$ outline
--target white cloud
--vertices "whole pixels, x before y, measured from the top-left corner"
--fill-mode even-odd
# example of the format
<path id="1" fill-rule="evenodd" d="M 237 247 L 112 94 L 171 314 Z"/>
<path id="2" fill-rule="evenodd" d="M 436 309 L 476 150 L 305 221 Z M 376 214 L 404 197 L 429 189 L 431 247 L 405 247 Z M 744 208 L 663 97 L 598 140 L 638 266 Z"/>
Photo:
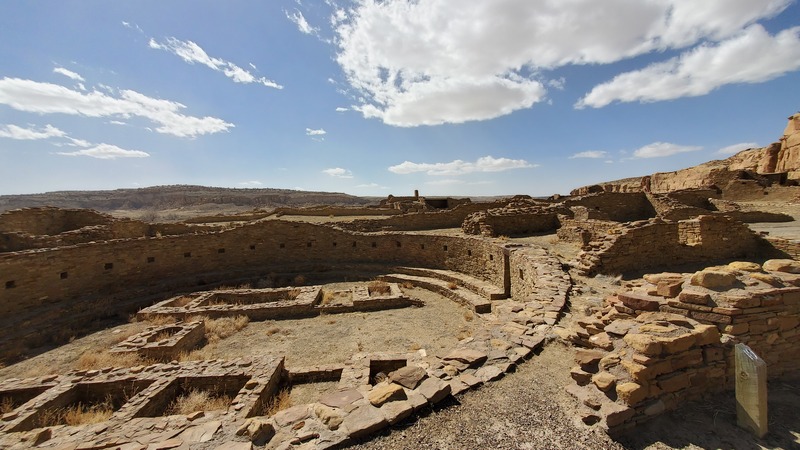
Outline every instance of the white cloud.
<path id="1" fill-rule="evenodd" d="M 246 181 L 238 183 L 240 185 L 238 186 L 249 187 L 254 187 L 261 186 L 264 184 L 261 182 L 256 180 L 252 180 L 250 181 Z"/>
<path id="2" fill-rule="evenodd" d="M 226 131 L 234 125 L 216 117 L 197 117 L 184 115 L 179 112 L 187 107 L 179 103 L 167 100 L 152 98 L 131 90 L 121 90 L 117 96 L 112 96 L 96 90 L 88 93 L 83 93 L 55 84 L 15 78 L 2 78 L 0 82 L 0 103 L 21 111 L 43 114 L 52 114 L 56 113 L 92 117 L 104 117 L 127 118 L 134 116 L 145 118 L 158 125 L 155 130 L 160 133 L 170 134 L 180 137 L 195 137 L 199 135 L 210 134 Z"/>
<path id="3" fill-rule="evenodd" d="M 318 29 L 313 27 L 308 23 L 303 15 L 299 10 L 295 10 L 294 14 L 284 10 L 287 18 L 295 24 L 300 32 L 307 34 L 315 35 L 318 33 Z"/>
<path id="4" fill-rule="evenodd" d="M 580 152 L 573 155 L 568 158 L 571 159 L 586 158 L 595 159 L 599 159 L 606 158 L 608 154 L 606 151 L 583 151 L 585 152 Z"/>
<path id="5" fill-rule="evenodd" d="M 73 152 L 60 152 L 56 154 L 67 156 L 85 156 L 100 159 L 135 158 L 141 158 L 150 156 L 148 153 L 137 150 L 126 150 L 114 145 L 101 143 L 93 147 Z"/>
<path id="6" fill-rule="evenodd" d="M 614 102 L 651 102 L 704 95 L 722 86 L 737 83 L 755 83 L 764 82 L 800 68 L 800 27 L 791 28 L 772 36 L 761 26 L 757 24 L 749 27 L 737 35 L 716 45 L 702 45 L 667 61 L 656 63 L 639 70 L 621 74 L 609 81 L 596 86 L 576 104 L 577 108 L 590 107 L 599 108 Z"/>
<path id="7" fill-rule="evenodd" d="M 73 80 L 82 82 L 86 80 L 80 75 L 74 72 L 62 67 L 57 67 L 53 69 L 53 72 L 59 74 L 63 75 Z"/>
<path id="8" fill-rule="evenodd" d="M 351 171 L 341 168 L 329 168 L 322 171 L 324 173 L 333 177 L 342 178 L 353 178 Z"/>
<path id="9" fill-rule="evenodd" d="M 161 43 L 151 38 L 148 44 L 150 48 L 167 51 L 179 57 L 189 64 L 202 64 L 216 71 L 221 72 L 237 83 L 257 83 L 271 88 L 282 89 L 283 87 L 275 82 L 264 77 L 257 77 L 248 71 L 231 62 L 222 59 L 209 56 L 199 45 L 192 41 L 182 41 L 172 37 L 168 37 L 165 42 Z"/>
<path id="10" fill-rule="evenodd" d="M 143 30 L 136 24 L 132 24 L 126 21 L 123 21 L 121 22 L 124 27 L 131 29 L 133 29 L 141 33 L 143 33 Z"/>
<path id="11" fill-rule="evenodd" d="M 338 107 L 334 110 L 337 112 L 344 112 L 349 111 L 349 108 L 343 107 Z"/>
<path id="12" fill-rule="evenodd" d="M 116 120 L 112 120 L 108 122 L 109 124 L 120 125 L 128 125 L 125 122 Z"/>
<path id="13" fill-rule="evenodd" d="M 0 137 L 18 140 L 42 140 L 46 139 L 66 137 L 66 133 L 59 129 L 48 124 L 44 128 L 37 130 L 34 128 L 24 128 L 11 124 L 8 125 L 0 126 Z"/>
<path id="14" fill-rule="evenodd" d="M 677 154 L 702 150 L 703 147 L 699 146 L 684 146 L 670 143 L 660 142 L 656 142 L 642 147 L 634 151 L 633 158 L 654 158 L 671 156 Z"/>
<path id="15" fill-rule="evenodd" d="M 358 188 L 371 188 L 388 189 L 388 187 L 387 186 L 383 186 L 376 183 L 369 183 L 365 184 L 360 184 L 353 187 Z"/>
<path id="16" fill-rule="evenodd" d="M 573 64 L 608 64 L 652 52 L 688 47 L 707 40 L 719 41 L 734 35 L 749 24 L 779 14 L 792 0 L 666 0 L 652 1 L 630 0 L 573 0 L 568 2 L 516 0 L 473 2 L 467 9 L 462 0 L 361 0 L 345 14 L 336 11 L 331 19 L 336 31 L 337 59 L 349 82 L 365 98 L 357 108 L 366 117 L 376 117 L 388 124 L 404 126 L 429 125 L 489 119 L 527 108 L 545 99 L 546 89 L 538 77 L 542 71 Z M 562 84 L 559 80 L 550 80 L 551 88 L 558 89 Z"/>
<path id="17" fill-rule="evenodd" d="M 727 146 L 722 148 L 715 152 L 716 154 L 721 155 L 729 156 L 737 153 L 743 150 L 759 147 L 757 143 L 751 142 L 746 142 L 744 143 L 739 143 Z"/>
<path id="18" fill-rule="evenodd" d="M 398 174 L 407 174 L 423 172 L 429 175 L 442 176 L 449 176 L 460 175 L 479 172 L 499 172 L 514 169 L 538 167 L 524 160 L 517 160 L 505 158 L 494 158 L 491 156 L 486 156 L 478 158 L 476 162 L 469 162 L 458 160 L 446 163 L 416 163 L 408 161 L 402 163 L 388 168 L 389 171 Z"/>
<path id="19" fill-rule="evenodd" d="M 327 132 L 323 129 L 316 129 L 306 128 L 306 135 L 309 136 L 319 136 L 327 134 Z"/>

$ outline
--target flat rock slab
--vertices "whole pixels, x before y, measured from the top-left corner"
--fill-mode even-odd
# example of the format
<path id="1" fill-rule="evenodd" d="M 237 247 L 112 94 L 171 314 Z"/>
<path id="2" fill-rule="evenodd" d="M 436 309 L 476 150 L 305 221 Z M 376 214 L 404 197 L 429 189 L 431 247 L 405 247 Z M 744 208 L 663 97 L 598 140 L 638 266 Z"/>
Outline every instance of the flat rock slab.
<path id="1" fill-rule="evenodd" d="M 319 399 L 319 403 L 332 407 L 339 408 L 344 408 L 354 402 L 363 398 L 363 396 L 357 389 L 347 389 L 349 390 L 338 391 L 326 393 Z"/>
<path id="2" fill-rule="evenodd" d="M 309 405 L 299 405 L 297 406 L 291 407 L 285 410 L 280 411 L 274 415 L 274 419 L 277 424 L 283 428 L 301 421 L 309 417 L 310 415 L 310 410 Z"/>
<path id="3" fill-rule="evenodd" d="M 406 399 L 406 395 L 403 389 L 403 387 L 398 384 L 385 382 L 384 383 L 380 383 L 374 386 L 367 396 L 371 404 L 375 406 L 380 406 L 385 403 L 397 400 L 402 400 Z"/>
<path id="4" fill-rule="evenodd" d="M 488 356 L 487 354 L 477 350 L 466 348 L 457 348 L 443 358 L 445 360 L 455 360 L 467 364 L 471 367 L 477 367 L 487 360 Z"/>
<path id="5" fill-rule="evenodd" d="M 656 311 L 659 309 L 661 302 L 661 298 L 633 292 L 619 293 L 617 297 L 624 305 L 635 310 Z"/>
<path id="6" fill-rule="evenodd" d="M 502 377 L 504 373 L 504 371 L 498 367 L 493 365 L 485 365 L 477 370 L 474 375 L 482 380 L 482 381 L 487 382 L 496 380 Z"/>
<path id="7" fill-rule="evenodd" d="M 350 436 L 356 438 L 368 435 L 387 426 L 388 422 L 381 410 L 371 405 L 363 405 L 352 411 L 344 420 L 343 425 L 348 431 Z"/>
<path id="8" fill-rule="evenodd" d="M 414 409 L 412 405 L 407 401 L 395 401 L 384 404 L 380 408 L 380 409 L 389 424 L 393 425 L 410 416 Z"/>
<path id="9" fill-rule="evenodd" d="M 782 272 L 797 274 L 800 274 L 800 262 L 795 260 L 787 259 L 770 259 L 772 260 L 765 261 L 762 266 L 765 271 Z"/>
<path id="10" fill-rule="evenodd" d="M 419 387 L 417 391 L 421 394 L 431 403 L 437 403 L 442 400 L 450 394 L 451 390 L 449 383 L 448 383 L 436 378 L 427 378 Z"/>
<path id="11" fill-rule="evenodd" d="M 415 389 L 427 376 L 427 372 L 423 368 L 416 366 L 405 366 L 390 373 L 389 378 L 391 381 L 409 389 Z"/>

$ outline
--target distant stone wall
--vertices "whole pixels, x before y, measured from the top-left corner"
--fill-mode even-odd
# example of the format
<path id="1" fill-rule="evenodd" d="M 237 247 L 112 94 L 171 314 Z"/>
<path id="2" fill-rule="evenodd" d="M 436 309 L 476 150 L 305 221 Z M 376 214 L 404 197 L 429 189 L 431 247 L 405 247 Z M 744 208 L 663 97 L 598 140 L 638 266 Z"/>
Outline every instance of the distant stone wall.
<path id="1" fill-rule="evenodd" d="M 745 225 L 724 216 L 700 216 L 694 219 L 677 222 L 667 222 L 657 219 L 629 223 L 622 227 L 619 234 L 610 234 L 597 241 L 593 241 L 579 256 L 580 269 L 588 274 L 617 274 L 653 268 L 657 268 L 767 254 L 774 249 Z"/>
<path id="2" fill-rule="evenodd" d="M 449 210 L 404 214 L 398 215 L 384 219 L 365 219 L 339 223 L 336 226 L 347 230 L 365 232 L 388 231 L 412 231 L 451 228 L 459 228 L 466 217 L 472 213 L 492 208 L 502 207 L 508 204 L 508 199 L 499 201 L 482 203 L 466 203 Z"/>
<path id="3" fill-rule="evenodd" d="M 570 219 L 564 216 L 560 216 L 559 219 L 561 226 L 557 232 L 558 239 L 564 242 L 576 243 L 582 246 L 588 245 L 592 241 L 600 240 L 610 233 L 622 226 L 619 222 L 592 219 L 584 220 Z"/>
<path id="4" fill-rule="evenodd" d="M 609 220 L 620 222 L 636 221 L 655 217 L 656 212 L 645 194 L 640 192 L 630 193 L 604 192 L 566 199 L 562 204 L 566 207 L 581 206 L 605 213 Z"/>
<path id="5" fill-rule="evenodd" d="M 283 215 L 312 216 L 392 216 L 401 214 L 404 212 L 398 209 L 381 208 L 359 207 L 346 207 L 322 206 L 320 207 L 298 208 L 284 207 L 274 209 L 273 214 L 279 217 Z"/>
<path id="6" fill-rule="evenodd" d="M 106 225 L 113 221 L 112 217 L 92 210 L 82 209 L 62 209 L 51 207 L 43 207 L 41 208 L 27 208 L 8 211 L 0 214 L 0 233 L 7 233 L 14 232 L 35 235 L 55 235 L 89 226 Z"/>
<path id="7" fill-rule="evenodd" d="M 503 286 L 505 281 L 503 249 L 484 239 L 440 236 L 384 233 L 370 234 L 348 232 L 325 226 L 276 220 L 252 224 L 220 232 L 107 241 L 56 248 L 0 254 L 0 326 L 7 330 L 0 339 L 0 354 L 7 358 L 15 352 L 45 344 L 48 339 L 63 340 L 89 327 L 93 321 L 130 313 L 167 294 L 203 286 L 253 280 L 273 272 L 301 274 L 340 269 L 347 267 L 407 265 L 454 270 Z"/>

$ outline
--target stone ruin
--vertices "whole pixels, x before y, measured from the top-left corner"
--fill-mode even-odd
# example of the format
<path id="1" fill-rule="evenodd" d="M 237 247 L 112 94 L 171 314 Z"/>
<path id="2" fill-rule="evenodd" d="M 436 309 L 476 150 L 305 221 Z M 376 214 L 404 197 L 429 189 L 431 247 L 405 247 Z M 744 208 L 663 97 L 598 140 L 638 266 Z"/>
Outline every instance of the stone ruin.
<path id="1" fill-rule="evenodd" d="M 791 216 L 741 209 L 734 194 L 744 192 L 737 178 L 724 185 L 672 191 L 596 192 L 579 196 L 536 199 L 521 197 L 488 203 L 456 202 L 402 210 L 403 214 L 376 212 L 381 218 L 315 224 L 264 216 L 230 226 L 142 223 L 88 211 L 41 208 L 10 211 L 0 215 L 0 324 L 6 330 L 0 339 L 0 359 L 9 363 L 81 333 L 107 326 L 108 317 L 136 314 L 143 320 L 170 316 L 176 323 L 151 327 L 117 344 L 111 352 L 141 354 L 156 363 L 126 368 L 111 367 L 0 381 L 0 448 L 141 449 L 220 444 L 219 448 L 292 448 L 333 448 L 361 439 L 446 399 L 502 377 L 530 358 L 550 339 L 560 339 L 579 348 L 568 389 L 586 409 L 581 420 L 619 434 L 687 402 L 733 386 L 733 344 L 746 343 L 767 361 L 770 378 L 797 376 L 800 366 L 800 267 L 798 242 L 755 233 L 745 222 L 789 221 Z M 476 331 L 444 352 L 356 352 L 340 363 L 299 367 L 287 366 L 284 356 L 261 351 L 245 358 L 179 362 L 179 355 L 203 345 L 204 320 L 235 315 L 253 320 L 296 320 L 315 316 L 425 306 L 425 302 L 406 294 L 404 286 L 421 288 L 453 300 L 476 317 Z M 575 277 L 635 275 L 584 314 L 568 310 Z M 311 402 L 276 411 L 281 389 L 318 383 L 327 387 Z M 580 248 L 574 260 L 563 260 L 537 245 L 510 238 L 539 234 Z M 62 413 L 67 408 L 89 408 L 105 404 L 109 414 L 98 424 L 71 424 Z M 220 400 L 212 410 L 177 411 L 172 405 L 193 391 Z M 783 162 L 795 148 L 794 137 L 782 139 Z M 351 288 L 327 288 L 329 280 L 354 282 Z M 381 290 L 370 290 L 365 280 L 383 284 Z M 256 288 L 223 288 L 244 283 Z M 292 283 L 302 274 L 310 283 Z"/>

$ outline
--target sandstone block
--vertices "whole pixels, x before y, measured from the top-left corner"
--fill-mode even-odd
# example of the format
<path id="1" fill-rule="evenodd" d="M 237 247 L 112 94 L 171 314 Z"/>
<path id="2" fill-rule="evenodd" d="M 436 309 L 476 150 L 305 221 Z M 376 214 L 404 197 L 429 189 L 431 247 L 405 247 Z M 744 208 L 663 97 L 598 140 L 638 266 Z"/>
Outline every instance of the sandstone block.
<path id="1" fill-rule="evenodd" d="M 736 261 L 728 264 L 728 267 L 733 270 L 748 272 L 761 272 L 761 266 L 757 263 L 741 261 Z"/>
<path id="2" fill-rule="evenodd" d="M 649 356 L 655 356 L 660 354 L 662 350 L 662 344 L 652 336 L 646 334 L 636 333 L 628 333 L 623 339 L 630 347 L 639 352 Z"/>
<path id="3" fill-rule="evenodd" d="M 617 319 L 612 322 L 605 327 L 604 331 L 610 335 L 619 336 L 624 336 L 634 326 L 638 324 L 635 321 L 626 319 Z"/>
<path id="4" fill-rule="evenodd" d="M 616 391 L 619 399 L 620 399 L 626 404 L 632 406 L 637 404 L 644 400 L 647 396 L 649 389 L 637 383 L 631 382 L 624 382 L 626 383 L 617 384 Z"/>
<path id="5" fill-rule="evenodd" d="M 371 434 L 383 428 L 388 425 L 384 415 L 381 410 L 371 405 L 364 405 L 357 408 L 345 417 L 342 425 L 348 432 L 350 437 L 357 438 Z"/>
<path id="6" fill-rule="evenodd" d="M 658 386 L 665 392 L 673 392 L 688 388 L 690 384 L 691 379 L 688 373 L 681 372 L 673 374 L 667 375 L 658 380 Z"/>
<path id="7" fill-rule="evenodd" d="M 597 350 L 578 349 L 575 354 L 575 360 L 585 371 L 588 368 L 592 368 L 592 366 L 596 366 L 600 360 L 605 356 L 604 352 Z"/>
<path id="8" fill-rule="evenodd" d="M 587 385 L 591 380 L 592 374 L 584 371 L 579 367 L 576 366 L 571 369 L 570 374 L 572 378 L 578 385 L 583 386 Z"/>
<path id="9" fill-rule="evenodd" d="M 594 347 L 601 348 L 605 350 L 613 350 L 614 348 L 613 342 L 608 334 L 604 332 L 594 335 L 589 338 L 589 341 Z"/>
<path id="10" fill-rule="evenodd" d="M 699 292 L 695 290 L 690 290 L 684 289 L 678 296 L 678 300 L 683 303 L 695 304 L 700 305 L 708 305 L 711 301 L 710 295 L 706 292 Z"/>
<path id="11" fill-rule="evenodd" d="M 394 371 L 389 374 L 389 380 L 409 389 L 413 389 L 417 387 L 421 381 L 427 377 L 426 369 L 416 366 L 405 366 Z"/>
<path id="12" fill-rule="evenodd" d="M 732 273 L 719 270 L 714 270 L 704 269 L 693 274 L 690 280 L 691 285 L 700 286 L 710 289 L 723 290 L 733 287 L 737 281 L 736 275 Z"/>
<path id="13" fill-rule="evenodd" d="M 616 383 L 616 377 L 612 374 L 608 372 L 600 372 L 592 376 L 592 381 L 601 391 L 606 391 L 614 387 Z"/>
<path id="14" fill-rule="evenodd" d="M 297 405 L 281 411 L 275 414 L 274 419 L 277 424 L 282 427 L 290 426 L 303 420 L 309 417 L 310 413 L 308 405 Z"/>
<path id="15" fill-rule="evenodd" d="M 663 352 L 669 354 L 676 354 L 687 350 L 695 344 L 697 337 L 688 333 L 680 336 L 671 336 L 659 337 L 662 344 Z"/>
<path id="16" fill-rule="evenodd" d="M 796 274 L 800 274 L 800 261 L 796 261 L 791 259 L 770 259 L 772 260 L 765 261 L 762 267 L 765 271 L 776 272 L 782 272 Z"/>
<path id="17" fill-rule="evenodd" d="M 374 386 L 367 396 L 368 399 L 372 405 L 377 406 L 383 405 L 385 403 L 397 400 L 404 400 L 406 397 L 403 387 L 395 383 L 383 382 Z"/>
<path id="18" fill-rule="evenodd" d="M 504 373 L 502 369 L 494 365 L 484 365 L 475 372 L 475 376 L 482 380 L 484 383 L 496 380 L 502 377 Z"/>
<path id="19" fill-rule="evenodd" d="M 719 331 L 717 327 L 713 325 L 700 324 L 696 325 L 693 333 L 696 338 L 696 345 L 701 346 L 719 343 L 720 339 L 720 335 Z"/>
<path id="20" fill-rule="evenodd" d="M 402 400 L 383 404 L 380 409 L 389 424 L 393 425 L 410 416 L 414 409 L 412 405 L 407 401 Z"/>
<path id="21" fill-rule="evenodd" d="M 337 430 L 343 421 L 345 415 L 343 411 L 337 408 L 333 408 L 329 406 L 320 403 L 314 404 L 314 413 L 327 428 L 331 430 Z"/>
<path id="22" fill-rule="evenodd" d="M 641 364 L 631 361 L 627 360 L 623 360 L 621 364 L 626 370 L 633 379 L 638 382 L 645 382 L 649 380 L 653 376 L 649 368 Z"/>
<path id="23" fill-rule="evenodd" d="M 660 400 L 658 400 L 646 406 L 644 410 L 644 414 L 648 416 L 652 416 L 662 414 L 666 408 L 664 402 Z"/>
<path id="24" fill-rule="evenodd" d="M 442 380 L 435 378 L 428 378 L 423 381 L 417 389 L 417 391 L 421 394 L 431 403 L 437 403 L 449 395 L 451 391 L 450 385 Z"/>
<path id="25" fill-rule="evenodd" d="M 470 367 L 477 367 L 487 360 L 488 356 L 487 354 L 474 349 L 462 348 L 457 348 L 442 359 L 448 361 L 452 360 L 461 362 L 466 364 Z"/>
<path id="26" fill-rule="evenodd" d="M 627 292 L 616 295 L 624 305 L 636 310 L 653 311 L 657 311 L 659 308 L 661 300 L 657 297 L 650 296 L 645 294 L 641 294 L 633 292 Z"/>
<path id="27" fill-rule="evenodd" d="M 683 280 L 679 280 L 671 281 L 664 280 L 660 281 L 657 285 L 656 292 L 658 295 L 669 298 L 673 298 L 677 296 L 682 290 Z"/>

